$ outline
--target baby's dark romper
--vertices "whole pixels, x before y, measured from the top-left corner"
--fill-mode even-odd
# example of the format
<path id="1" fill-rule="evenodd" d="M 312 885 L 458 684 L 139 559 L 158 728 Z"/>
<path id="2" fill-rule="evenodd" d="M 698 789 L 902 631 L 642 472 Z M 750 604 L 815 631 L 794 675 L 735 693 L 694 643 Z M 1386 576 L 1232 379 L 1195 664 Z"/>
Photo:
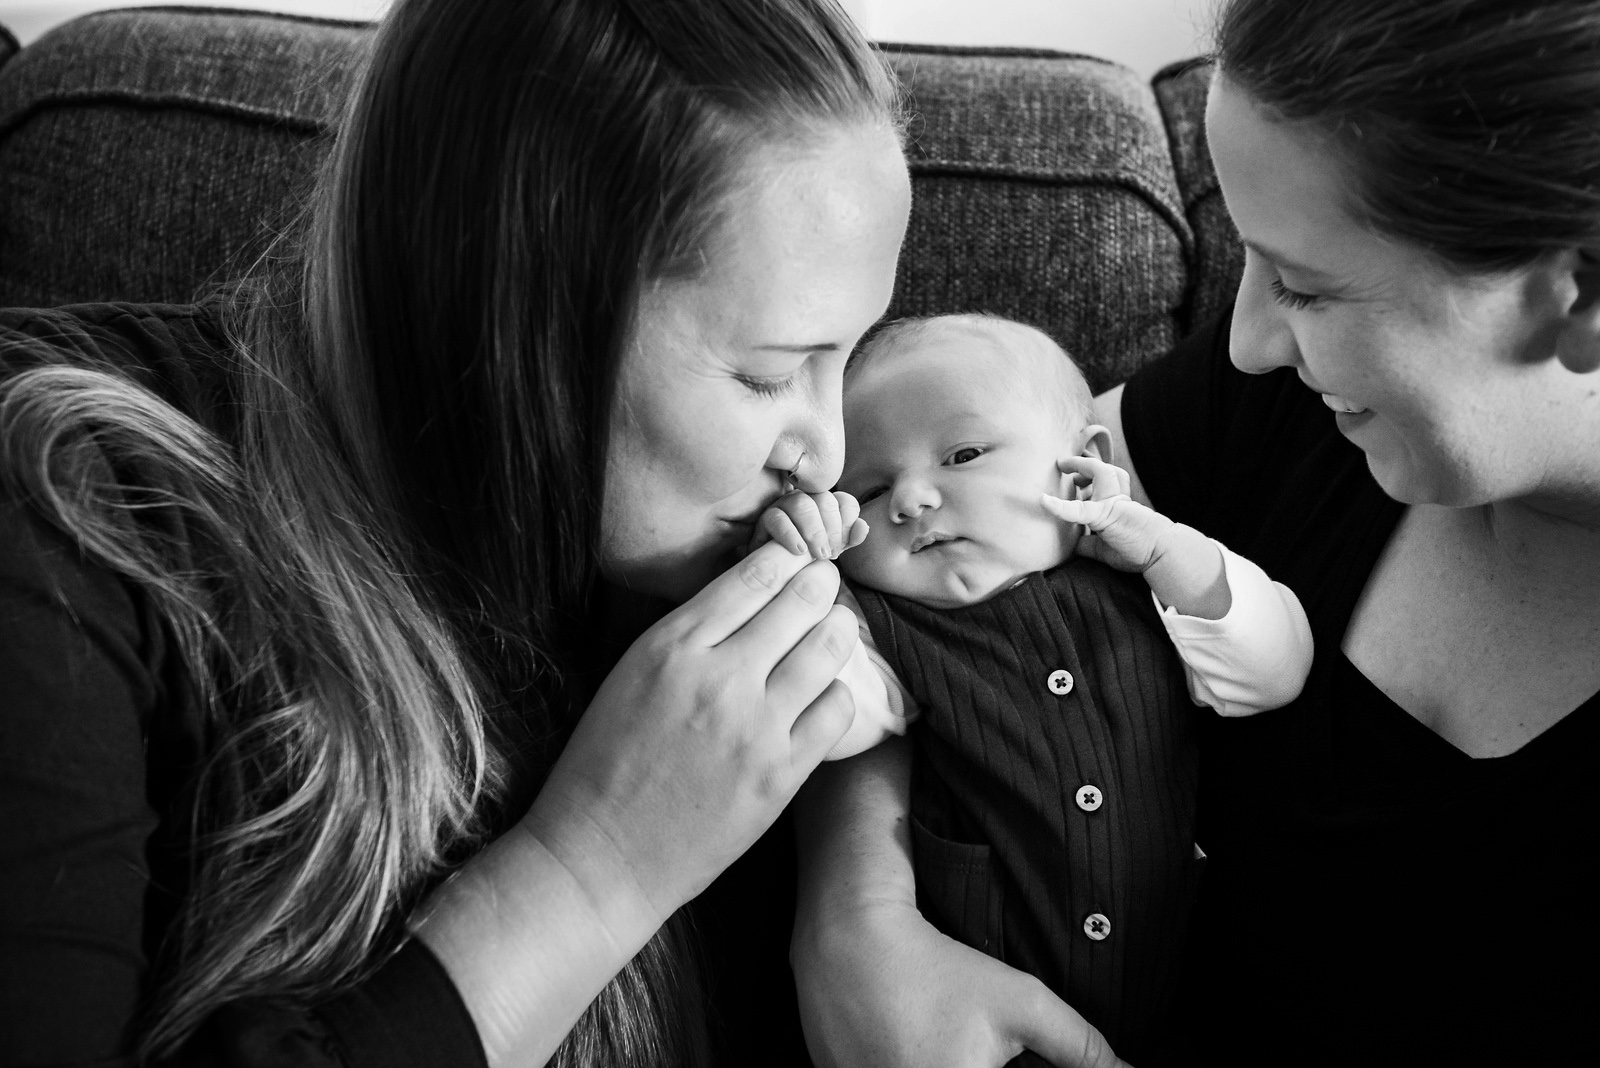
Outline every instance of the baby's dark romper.
<path id="1" fill-rule="evenodd" d="M 874 641 L 922 709 L 910 732 L 914 747 L 912 802 L 914 858 L 920 908 L 944 932 L 1040 978 L 1105 1034 L 1120 1056 L 1141 1064 L 1168 1044 L 1184 943 L 1200 868 L 1194 837 L 1200 716 L 1187 694 L 1182 668 L 1142 578 L 1077 558 L 973 606 L 937 610 L 870 590 L 855 588 Z"/>

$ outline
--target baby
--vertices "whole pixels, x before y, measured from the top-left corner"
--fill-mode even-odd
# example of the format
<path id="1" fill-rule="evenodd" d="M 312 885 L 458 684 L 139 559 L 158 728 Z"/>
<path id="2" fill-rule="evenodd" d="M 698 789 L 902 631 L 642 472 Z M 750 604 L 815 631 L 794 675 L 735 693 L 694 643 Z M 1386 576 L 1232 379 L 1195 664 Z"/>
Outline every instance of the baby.
<path id="1" fill-rule="evenodd" d="M 847 367 L 844 402 L 846 462 L 837 495 L 788 494 L 763 517 L 763 530 L 802 554 L 836 545 L 854 546 L 838 557 L 868 650 L 841 675 L 856 699 L 856 722 L 834 755 L 857 752 L 913 720 L 913 851 L 919 903 L 928 919 L 952 936 L 1036 975 L 1104 1032 L 1120 1055 L 1141 1064 L 1167 1059 L 1179 960 L 1203 855 L 1193 840 L 1199 724 L 1184 695 L 1229 716 L 1286 705 L 1298 694 L 1310 666 L 1311 637 L 1303 609 L 1290 591 L 1214 541 L 1129 499 L 1128 474 L 1111 463 L 1109 431 L 1094 424 L 1090 389 L 1069 357 L 1042 332 L 990 316 L 962 315 L 894 322 L 871 338 Z"/>

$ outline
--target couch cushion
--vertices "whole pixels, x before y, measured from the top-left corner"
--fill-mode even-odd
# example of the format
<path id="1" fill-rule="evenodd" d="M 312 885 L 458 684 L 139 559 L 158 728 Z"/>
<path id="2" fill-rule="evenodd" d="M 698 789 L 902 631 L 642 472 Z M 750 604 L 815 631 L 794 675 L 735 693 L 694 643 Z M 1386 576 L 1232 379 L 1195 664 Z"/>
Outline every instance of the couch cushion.
<path id="1" fill-rule="evenodd" d="M 1194 258 L 1191 267 L 1191 290 L 1183 329 L 1187 333 L 1232 301 L 1243 269 L 1243 247 L 1225 207 L 1205 139 L 1204 110 L 1213 65 L 1201 59 L 1169 65 L 1153 76 L 1153 87 L 1166 122 L 1178 187 L 1182 192 L 1185 215 L 1195 236 Z"/>
<path id="2" fill-rule="evenodd" d="M 341 104 L 359 51 L 372 33 L 364 24 L 242 12 L 129 10 L 85 16 L 43 35 L 0 70 L 0 303 L 11 305 L 103 300 L 183 300 L 259 251 L 271 229 L 282 223 L 321 155 L 320 139 Z"/>
<path id="3" fill-rule="evenodd" d="M 979 310 L 1019 318 L 1049 331 L 1075 355 L 1096 389 L 1118 382 L 1145 360 L 1169 348 L 1179 335 L 1193 238 L 1174 177 L 1166 129 L 1152 89 L 1129 69 L 1106 61 L 1056 52 L 884 45 L 911 98 L 909 154 L 914 182 L 912 216 L 892 314 Z"/>
<path id="4" fill-rule="evenodd" d="M 146 9 L 99 13 L 66 24 L 39 39 L 0 71 L 0 304 L 43 304 L 111 299 L 182 301 L 251 261 L 305 190 L 372 30 L 365 24 L 235 11 Z M 915 203 L 892 313 L 912 314 L 981 309 L 1022 319 L 1051 331 L 1079 357 L 1097 388 L 1120 380 L 1142 361 L 1170 346 L 1188 322 L 1189 261 L 1199 255 L 1156 94 L 1128 69 L 1097 59 L 1050 52 L 885 45 L 908 88 L 915 117 L 909 134 Z"/>

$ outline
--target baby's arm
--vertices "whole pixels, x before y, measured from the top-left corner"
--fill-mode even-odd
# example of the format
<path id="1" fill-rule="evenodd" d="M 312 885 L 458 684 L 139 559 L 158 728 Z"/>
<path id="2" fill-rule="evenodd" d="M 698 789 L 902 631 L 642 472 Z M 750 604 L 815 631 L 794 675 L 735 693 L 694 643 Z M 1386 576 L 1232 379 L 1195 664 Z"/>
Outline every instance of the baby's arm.
<path id="1" fill-rule="evenodd" d="M 914 717 L 916 706 L 894 672 L 876 649 L 859 603 L 843 582 L 835 601 L 851 609 L 857 619 L 860 640 L 837 678 L 850 688 L 856 711 L 850 728 L 824 759 L 837 760 L 863 752 L 892 735 L 904 734 L 909 719 Z M 863 541 L 868 529 L 854 497 L 844 492 L 812 494 L 795 491 L 783 496 L 762 514 L 750 548 L 775 539 L 799 555 L 811 555 L 821 559 L 832 559 Z"/>
<path id="2" fill-rule="evenodd" d="M 1125 472 L 1096 458 L 1080 457 L 1060 462 L 1063 472 L 1090 483 L 1089 499 L 1071 501 L 1045 495 L 1043 507 L 1062 520 L 1086 525 L 1090 534 L 1079 541 L 1078 552 L 1118 568 L 1142 573 L 1150 586 L 1164 625 L 1184 663 L 1191 698 L 1227 716 L 1246 715 L 1285 705 L 1298 696 L 1311 666 L 1312 642 L 1306 614 L 1292 590 L 1271 580 L 1259 567 L 1197 531 L 1128 498 Z"/>
<path id="3" fill-rule="evenodd" d="M 835 760 L 855 755 L 894 735 L 904 734 L 908 723 L 915 717 L 917 706 L 892 669 L 876 648 L 858 601 L 842 582 L 835 602 L 850 607 L 857 617 L 860 642 L 837 677 L 851 689 L 855 705 L 855 717 L 846 733 L 824 759 Z"/>

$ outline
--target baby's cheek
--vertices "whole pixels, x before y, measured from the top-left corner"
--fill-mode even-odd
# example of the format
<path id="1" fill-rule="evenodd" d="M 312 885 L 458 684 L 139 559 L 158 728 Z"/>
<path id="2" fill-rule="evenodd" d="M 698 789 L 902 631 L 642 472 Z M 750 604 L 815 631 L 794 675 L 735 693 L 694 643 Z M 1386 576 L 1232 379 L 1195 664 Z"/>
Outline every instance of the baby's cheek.
<path id="1" fill-rule="evenodd" d="M 881 588 L 887 571 L 888 546 L 885 539 L 869 532 L 865 542 L 842 553 L 837 560 L 837 565 L 846 579 L 869 587 Z"/>
<path id="2" fill-rule="evenodd" d="M 836 564 L 845 578 L 852 581 L 864 581 L 861 574 L 866 568 L 867 556 L 873 551 L 870 547 L 871 539 L 869 535 L 868 540 L 862 544 L 847 550 L 838 557 Z"/>

